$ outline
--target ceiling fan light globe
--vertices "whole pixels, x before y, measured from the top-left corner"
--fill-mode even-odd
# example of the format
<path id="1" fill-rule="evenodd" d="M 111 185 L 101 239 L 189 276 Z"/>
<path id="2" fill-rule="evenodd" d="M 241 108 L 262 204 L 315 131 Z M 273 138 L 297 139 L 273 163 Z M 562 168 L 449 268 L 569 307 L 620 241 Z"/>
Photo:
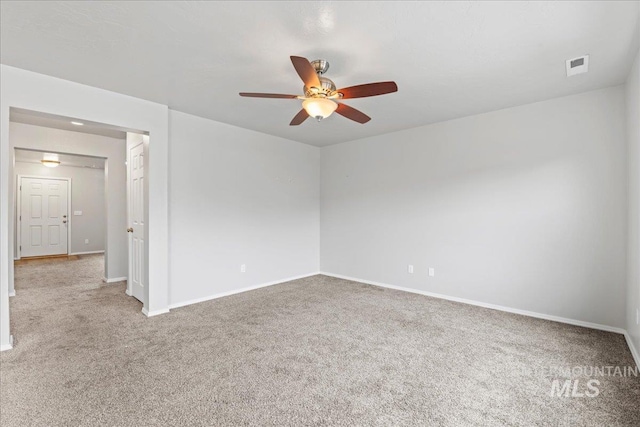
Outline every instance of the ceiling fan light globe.
<path id="1" fill-rule="evenodd" d="M 331 115 L 337 108 L 337 103 L 329 99 L 325 98 L 311 98 L 303 101 L 302 106 L 309 115 L 319 120 L 323 119 Z"/>

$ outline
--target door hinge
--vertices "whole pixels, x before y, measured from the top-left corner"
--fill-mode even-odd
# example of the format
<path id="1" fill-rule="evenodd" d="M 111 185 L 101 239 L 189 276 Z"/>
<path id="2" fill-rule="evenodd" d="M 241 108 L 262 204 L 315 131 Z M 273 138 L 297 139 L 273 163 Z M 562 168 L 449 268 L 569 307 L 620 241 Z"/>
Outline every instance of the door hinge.
<path id="1" fill-rule="evenodd" d="M 21 244 L 19 247 L 19 248 L 21 252 Z"/>

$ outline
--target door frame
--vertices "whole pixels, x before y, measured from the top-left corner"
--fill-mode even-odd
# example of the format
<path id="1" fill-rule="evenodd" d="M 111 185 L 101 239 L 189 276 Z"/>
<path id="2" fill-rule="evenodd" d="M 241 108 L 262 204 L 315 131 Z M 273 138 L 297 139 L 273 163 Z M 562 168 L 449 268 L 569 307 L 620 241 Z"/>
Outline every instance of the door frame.
<path id="1" fill-rule="evenodd" d="M 9 300 L 9 290 L 14 284 L 13 247 L 15 235 L 13 228 L 15 210 L 10 209 L 11 205 L 8 196 L 15 188 L 11 185 L 13 167 L 11 163 L 10 114 L 13 109 L 19 109 L 66 118 L 107 124 L 130 130 L 147 132 L 150 138 L 147 162 L 149 166 L 147 201 L 147 234 L 149 238 L 147 272 L 148 278 L 143 307 L 147 316 L 154 316 L 169 312 L 170 289 L 169 258 L 169 164 L 170 110 L 166 104 L 157 103 L 18 68 L 0 64 L 0 315 L 0 351 L 12 348 Z"/>
<path id="2" fill-rule="evenodd" d="M 48 177 L 32 175 L 17 175 L 16 190 L 16 213 L 17 217 L 15 223 L 16 228 L 17 250 L 17 256 L 14 258 L 17 260 L 21 259 L 21 222 L 22 196 L 21 187 L 23 178 L 54 180 L 68 181 L 67 192 L 67 205 L 68 210 L 67 225 L 67 255 L 71 254 L 70 253 L 72 221 L 71 219 L 72 215 L 71 212 L 72 179 L 67 177 Z"/>

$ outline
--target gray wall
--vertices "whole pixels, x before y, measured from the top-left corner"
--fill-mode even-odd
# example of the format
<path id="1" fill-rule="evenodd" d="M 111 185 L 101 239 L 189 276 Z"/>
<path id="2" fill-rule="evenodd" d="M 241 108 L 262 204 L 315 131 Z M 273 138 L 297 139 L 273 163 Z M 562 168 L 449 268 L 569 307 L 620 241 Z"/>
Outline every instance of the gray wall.
<path id="1" fill-rule="evenodd" d="M 469 117 L 327 147 L 321 150 L 321 271 L 514 308 L 624 328 L 626 268 L 627 176 L 623 87 L 615 87 Z M 407 264 L 414 264 L 415 274 L 407 274 Z M 429 267 L 435 268 L 435 278 L 426 274 Z"/>
<path id="2" fill-rule="evenodd" d="M 177 112 L 170 110 L 170 272 L 171 276 L 170 301 L 173 305 L 266 283 L 318 272 L 319 262 L 319 148 Z M 240 264 L 246 264 L 246 273 L 240 273 Z"/>
<path id="3" fill-rule="evenodd" d="M 70 252 L 75 253 L 99 251 L 105 250 L 106 223 L 105 190 L 105 170 L 77 167 L 66 167 L 62 165 L 55 168 L 49 168 L 39 164 L 23 162 L 16 162 L 14 166 L 14 176 L 23 175 L 46 177 L 56 177 L 71 178 L 71 211 L 69 215 L 71 227 Z M 73 211 L 82 211 L 82 216 L 74 216 Z M 85 239 L 89 239 L 89 243 L 85 245 Z M 14 206 L 18 207 L 14 199 Z M 14 230 L 18 230 L 16 224 Z M 16 237 L 16 249 L 18 244 Z"/>
<path id="4" fill-rule="evenodd" d="M 634 64 L 626 83 L 627 130 L 629 177 L 628 187 L 629 211 L 628 269 L 627 295 L 627 311 L 626 328 L 634 343 L 636 351 L 640 352 L 640 326 L 637 322 L 637 313 L 640 309 L 640 51 L 636 56 Z"/>
<path id="5" fill-rule="evenodd" d="M 84 155 L 106 158 L 105 184 L 106 192 L 106 219 L 107 227 L 105 260 L 106 278 L 113 279 L 128 276 L 128 257 L 126 211 L 126 188 L 125 141 L 108 137 L 18 123 L 11 122 L 9 136 L 10 147 L 56 152 L 60 153 Z M 14 186 L 10 185 L 9 201 L 14 197 Z M 10 222 L 10 233 L 14 233 L 14 221 Z M 11 166 L 11 176 L 16 176 Z"/>

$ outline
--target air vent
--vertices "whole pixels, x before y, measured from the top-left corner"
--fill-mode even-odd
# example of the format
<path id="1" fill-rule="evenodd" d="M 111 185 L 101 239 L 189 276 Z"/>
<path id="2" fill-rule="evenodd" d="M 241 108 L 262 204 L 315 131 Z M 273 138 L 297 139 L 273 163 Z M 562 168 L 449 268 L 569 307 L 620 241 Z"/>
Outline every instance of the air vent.
<path id="1" fill-rule="evenodd" d="M 589 55 L 585 55 L 583 56 L 567 60 L 566 63 L 566 67 L 567 77 L 573 76 L 579 74 L 585 73 L 588 71 L 589 59 Z"/>

